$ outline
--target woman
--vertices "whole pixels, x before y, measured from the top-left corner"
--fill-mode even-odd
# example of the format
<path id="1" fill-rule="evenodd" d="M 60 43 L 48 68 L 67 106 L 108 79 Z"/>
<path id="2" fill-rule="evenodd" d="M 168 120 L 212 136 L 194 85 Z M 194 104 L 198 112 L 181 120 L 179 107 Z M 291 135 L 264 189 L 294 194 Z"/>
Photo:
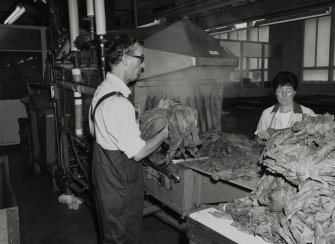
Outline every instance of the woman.
<path id="1" fill-rule="evenodd" d="M 298 77 L 294 74 L 288 71 L 278 72 L 273 81 L 273 85 L 278 103 L 264 110 L 262 114 L 258 123 L 257 129 L 255 132 L 256 138 L 262 141 L 267 141 L 272 134 L 274 130 L 279 129 L 284 129 L 290 127 L 292 127 L 295 122 L 302 120 L 302 114 L 314 115 L 314 112 L 310 109 L 299 104 L 294 101 L 294 97 L 296 93 L 298 86 Z"/>

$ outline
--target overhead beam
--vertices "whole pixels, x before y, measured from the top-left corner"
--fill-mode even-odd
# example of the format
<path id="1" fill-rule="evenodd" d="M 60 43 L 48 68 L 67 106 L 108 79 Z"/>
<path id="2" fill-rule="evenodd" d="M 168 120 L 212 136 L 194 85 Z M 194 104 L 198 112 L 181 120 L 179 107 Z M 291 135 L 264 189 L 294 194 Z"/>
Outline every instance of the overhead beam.
<path id="1" fill-rule="evenodd" d="M 333 0 L 321 0 L 317 1 L 313 0 L 267 0 L 263 1 L 258 1 L 254 3 L 242 6 L 231 8 L 226 8 L 216 9 L 215 11 L 203 13 L 199 15 L 193 16 L 192 20 L 198 25 L 204 28 L 214 26 L 219 24 L 223 25 L 245 21 L 259 19 L 263 18 L 296 11 L 301 10 L 329 6 L 335 3 Z"/>
<path id="2" fill-rule="evenodd" d="M 203 28 L 211 27 L 217 25 L 241 22 L 263 18 L 280 14 L 287 13 L 310 8 L 329 6 L 335 2 L 332 0 L 195 0 L 191 1 L 187 1 L 160 11 L 153 11 L 155 10 L 154 6 L 147 6 L 142 9 L 138 8 L 138 26 L 152 22 L 156 19 L 161 17 L 165 17 L 174 19 L 178 19 L 182 17 L 188 17 L 199 26 Z M 118 25 L 117 28 L 126 28 L 131 27 L 131 22 Z M 151 11 L 144 11 L 144 8 L 150 8 Z"/>
<path id="3" fill-rule="evenodd" d="M 206 0 L 208 1 L 200 0 L 195 0 L 186 3 L 178 5 L 174 7 L 145 16 L 139 16 L 139 23 L 141 24 L 153 21 L 155 19 L 162 17 L 176 16 L 181 17 L 190 16 L 205 12 L 211 11 L 215 9 L 224 7 L 241 5 L 242 4 L 247 4 L 256 0 Z M 139 14 L 140 15 L 140 11 Z"/>

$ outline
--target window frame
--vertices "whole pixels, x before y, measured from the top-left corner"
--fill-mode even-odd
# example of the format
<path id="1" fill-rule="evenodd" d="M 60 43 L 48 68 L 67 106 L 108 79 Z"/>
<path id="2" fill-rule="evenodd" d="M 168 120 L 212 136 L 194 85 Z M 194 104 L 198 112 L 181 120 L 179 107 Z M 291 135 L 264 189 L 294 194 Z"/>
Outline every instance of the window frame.
<path id="1" fill-rule="evenodd" d="M 265 45 L 269 45 L 269 29 L 267 30 L 268 34 L 268 41 L 258 41 L 261 39 L 260 34 L 262 27 L 258 26 L 256 27 L 252 25 L 252 22 L 248 22 L 246 28 L 237 29 L 226 31 L 219 33 L 209 34 L 214 38 L 220 41 L 231 42 L 235 42 L 239 43 L 240 47 L 239 66 L 231 72 L 234 73 L 239 73 L 239 80 L 231 80 L 234 82 L 239 82 L 241 87 L 245 86 L 244 85 L 244 80 L 248 80 L 251 72 L 255 72 L 260 71 L 261 73 L 261 81 L 251 81 L 251 84 L 253 84 L 260 88 L 264 88 L 264 83 L 269 80 L 264 80 L 265 73 L 269 74 L 269 67 L 265 68 L 265 60 L 270 58 L 265 56 Z M 256 57 L 246 56 L 244 50 L 244 46 L 249 43 L 252 43 L 261 45 L 261 55 Z M 250 58 L 256 58 L 261 59 L 260 66 L 262 67 L 255 69 L 250 69 Z M 251 41 L 251 29 L 257 29 L 257 41 Z M 247 40 L 239 40 L 239 35 L 242 31 L 246 31 L 246 36 Z M 236 33 L 236 39 L 231 39 L 231 34 Z M 222 34 L 227 34 L 227 39 L 221 39 Z"/>
<path id="2" fill-rule="evenodd" d="M 334 75 L 335 69 L 334 63 L 335 53 L 335 43 L 334 45 L 335 37 L 335 29 L 334 31 L 335 25 L 335 14 L 333 10 L 329 15 L 330 19 L 330 27 L 329 52 L 329 56 L 328 65 L 324 66 L 316 66 L 317 64 L 317 55 L 318 35 L 319 19 L 323 17 L 317 17 L 312 19 L 317 19 L 315 33 L 316 40 L 315 42 L 314 67 L 305 67 L 304 64 L 305 55 L 306 55 L 304 51 L 305 47 L 305 43 L 306 23 L 307 20 L 304 21 L 303 32 L 303 46 L 301 68 L 301 83 L 306 84 L 335 84 L 335 79 Z M 319 81 L 315 80 L 304 80 L 304 71 L 311 71 L 316 70 L 314 71 L 321 70 L 327 70 L 328 72 L 328 80 L 324 81 L 320 80 Z M 333 8 L 334 10 L 334 5 Z"/>

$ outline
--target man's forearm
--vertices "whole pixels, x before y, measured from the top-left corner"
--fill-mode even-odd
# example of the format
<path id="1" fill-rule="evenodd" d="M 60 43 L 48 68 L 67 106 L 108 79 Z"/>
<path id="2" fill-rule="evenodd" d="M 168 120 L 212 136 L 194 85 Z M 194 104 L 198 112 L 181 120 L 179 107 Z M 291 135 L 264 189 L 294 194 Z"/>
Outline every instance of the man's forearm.
<path id="1" fill-rule="evenodd" d="M 165 138 L 163 134 L 161 133 L 158 134 L 152 138 L 146 141 L 145 145 L 137 154 L 133 156 L 134 161 L 138 161 L 146 157 L 155 151 L 161 144 L 164 140 Z"/>

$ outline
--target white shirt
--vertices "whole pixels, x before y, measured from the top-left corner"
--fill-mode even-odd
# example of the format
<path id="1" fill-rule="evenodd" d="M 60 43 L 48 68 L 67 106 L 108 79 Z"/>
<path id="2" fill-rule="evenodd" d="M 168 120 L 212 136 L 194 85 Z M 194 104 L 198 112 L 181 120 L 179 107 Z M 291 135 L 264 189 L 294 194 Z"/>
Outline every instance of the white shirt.
<path id="1" fill-rule="evenodd" d="M 145 141 L 140 138 L 141 133 L 136 122 L 134 107 L 127 98 L 131 93 L 130 89 L 127 86 L 120 78 L 108 72 L 104 81 L 99 86 L 96 91 L 92 100 L 91 107 L 89 113 L 89 119 L 90 131 L 93 136 L 95 131 L 95 137 L 98 144 L 103 148 L 107 150 L 118 150 L 122 151 L 130 158 L 137 154 L 145 145 Z M 106 94 L 115 91 L 120 92 L 125 97 L 113 96 L 108 98 L 101 103 L 97 108 L 95 114 L 95 119 L 94 128 L 91 119 L 91 109 L 94 108 L 99 99 Z"/>
<path id="2" fill-rule="evenodd" d="M 302 119 L 302 115 L 304 114 L 311 115 L 315 115 L 315 113 L 310 109 L 301 105 L 296 104 L 295 102 L 293 113 L 292 112 L 287 123 L 284 123 L 280 114 L 281 114 L 278 108 L 278 105 L 274 105 L 268 108 L 263 111 L 258 123 L 257 128 L 257 129 L 254 134 L 256 135 L 261 131 L 269 129 L 267 128 L 280 129 L 284 129 L 290 127 L 292 127 L 295 122 L 303 120 Z"/>
<path id="3" fill-rule="evenodd" d="M 284 128 L 288 128 L 289 127 L 288 124 L 289 126 L 289 121 L 293 112 L 294 111 L 289 111 L 291 112 L 284 112 L 286 113 L 280 112 L 279 114 L 281 118 L 282 124 Z"/>

